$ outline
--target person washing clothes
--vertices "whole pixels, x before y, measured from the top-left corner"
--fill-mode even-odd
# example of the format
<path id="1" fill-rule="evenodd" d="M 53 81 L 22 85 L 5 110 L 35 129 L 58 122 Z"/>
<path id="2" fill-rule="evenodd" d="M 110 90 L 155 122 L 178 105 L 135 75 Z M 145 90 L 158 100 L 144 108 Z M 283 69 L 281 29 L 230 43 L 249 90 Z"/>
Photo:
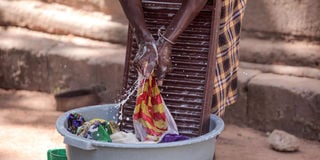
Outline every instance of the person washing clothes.
<path id="1" fill-rule="evenodd" d="M 149 77 L 152 71 L 156 68 L 156 76 L 158 84 L 161 85 L 166 73 L 170 72 L 171 63 L 170 58 L 172 47 L 179 36 L 188 26 L 195 17 L 196 17 L 207 2 L 207 0 L 183 0 L 181 7 L 167 28 L 163 31 L 159 30 L 159 39 L 155 40 L 151 33 L 148 29 L 145 22 L 141 0 L 120 0 L 121 5 L 131 26 L 137 42 L 139 46 L 139 50 L 134 60 L 134 64 L 137 70 L 146 77 Z M 237 74 L 239 66 L 239 46 L 241 26 L 247 0 L 221 0 L 221 14 L 220 19 L 218 45 L 216 53 L 216 65 L 214 81 L 214 94 L 212 98 L 212 112 L 220 117 L 224 114 L 226 107 L 236 102 L 237 98 Z"/>

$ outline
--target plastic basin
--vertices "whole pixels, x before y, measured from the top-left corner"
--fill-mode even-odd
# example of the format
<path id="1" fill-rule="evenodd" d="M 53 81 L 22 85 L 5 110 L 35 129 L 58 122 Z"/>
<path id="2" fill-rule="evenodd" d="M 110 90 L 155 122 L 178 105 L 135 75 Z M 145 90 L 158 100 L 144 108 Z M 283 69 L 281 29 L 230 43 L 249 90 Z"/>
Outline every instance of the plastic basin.
<path id="1" fill-rule="evenodd" d="M 108 104 L 104 105 L 101 105 L 85 107 L 71 110 L 66 112 L 57 119 L 56 124 L 57 131 L 64 137 L 64 142 L 66 146 L 68 160 L 211 160 L 213 159 L 216 141 L 216 137 L 224 130 L 224 123 L 222 119 L 214 115 L 210 115 L 210 130 L 207 134 L 187 140 L 175 142 L 155 144 L 126 144 L 102 142 L 86 139 L 75 135 L 67 131 L 67 118 L 69 114 L 75 112 L 83 115 L 85 119 L 100 118 L 107 120 L 115 120 L 118 111 L 114 104 Z"/>

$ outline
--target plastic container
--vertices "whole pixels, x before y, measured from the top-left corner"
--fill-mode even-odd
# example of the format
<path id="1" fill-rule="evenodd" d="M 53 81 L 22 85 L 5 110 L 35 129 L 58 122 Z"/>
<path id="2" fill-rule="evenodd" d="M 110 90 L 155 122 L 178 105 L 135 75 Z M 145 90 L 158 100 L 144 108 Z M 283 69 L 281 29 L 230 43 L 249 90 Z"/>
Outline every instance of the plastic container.
<path id="1" fill-rule="evenodd" d="M 221 133 L 224 127 L 224 123 L 222 119 L 214 115 L 210 115 L 210 130 L 207 134 L 187 140 L 175 142 L 156 144 L 126 144 L 102 142 L 86 139 L 75 135 L 67 131 L 67 116 L 71 113 L 76 112 L 84 116 L 85 119 L 100 118 L 107 120 L 116 120 L 118 110 L 114 104 L 108 104 L 106 105 L 102 105 L 79 108 L 66 112 L 57 119 L 56 126 L 58 131 L 64 138 L 64 142 L 66 146 L 68 160 L 106 160 L 104 159 L 113 160 L 162 160 L 166 159 L 170 160 L 211 160 L 213 159 L 217 135 Z"/>
<path id="2" fill-rule="evenodd" d="M 66 150 L 64 149 L 50 149 L 52 150 L 48 150 L 47 153 L 47 160 L 67 160 Z"/>

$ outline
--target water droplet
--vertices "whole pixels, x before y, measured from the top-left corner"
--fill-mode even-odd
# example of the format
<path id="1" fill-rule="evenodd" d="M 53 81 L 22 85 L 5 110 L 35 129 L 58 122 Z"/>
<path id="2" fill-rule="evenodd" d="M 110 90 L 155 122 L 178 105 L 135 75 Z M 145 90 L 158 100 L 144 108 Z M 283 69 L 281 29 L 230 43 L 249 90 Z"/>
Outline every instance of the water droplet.
<path id="1" fill-rule="evenodd" d="M 245 75 L 248 75 L 248 73 L 246 72 L 241 72 Z"/>

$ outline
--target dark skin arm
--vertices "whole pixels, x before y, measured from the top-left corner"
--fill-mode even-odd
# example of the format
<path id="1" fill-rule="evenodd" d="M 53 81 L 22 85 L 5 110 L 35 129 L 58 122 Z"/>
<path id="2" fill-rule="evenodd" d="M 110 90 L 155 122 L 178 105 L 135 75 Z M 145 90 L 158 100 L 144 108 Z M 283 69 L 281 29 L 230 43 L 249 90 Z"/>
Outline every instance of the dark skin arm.
<path id="1" fill-rule="evenodd" d="M 122 7 L 136 35 L 137 41 L 140 45 L 140 43 L 146 41 L 150 41 L 154 40 L 151 34 L 147 28 L 144 20 L 144 16 L 142 6 L 141 0 L 119 0 Z"/>
<path id="2" fill-rule="evenodd" d="M 165 33 L 165 37 L 174 42 L 177 38 L 188 26 L 191 22 L 199 13 L 204 6 L 206 4 L 207 0 L 184 0 L 181 7 L 174 18 L 170 24 L 167 28 Z"/>
<path id="3" fill-rule="evenodd" d="M 156 64 L 157 58 L 157 52 L 155 44 L 155 41 L 150 32 L 147 28 L 145 23 L 144 18 L 141 0 L 119 0 L 122 7 L 128 19 L 133 31 L 135 35 L 135 37 L 139 46 L 139 50 L 133 62 L 137 70 L 145 76 L 148 77 L 152 71 Z"/>
<path id="4" fill-rule="evenodd" d="M 188 26 L 191 22 L 199 13 L 204 6 L 206 4 L 207 0 L 184 0 L 181 7 L 172 21 L 167 28 L 164 34 L 164 37 L 168 39 L 169 41 L 165 40 L 164 38 L 160 38 L 157 43 L 159 56 L 159 61 L 157 77 L 158 77 L 158 81 L 159 85 L 162 85 L 162 81 L 165 76 L 166 73 L 170 71 L 171 63 L 170 59 L 172 46 L 173 44 L 170 42 L 175 42 L 178 37 Z"/>
<path id="5" fill-rule="evenodd" d="M 172 46 L 171 42 L 175 42 L 178 37 L 188 26 L 193 19 L 198 15 L 200 11 L 204 6 L 208 0 L 184 0 L 181 7 L 174 18 L 170 24 L 166 29 L 163 34 L 164 38 L 159 38 L 157 42 L 157 49 L 160 56 L 155 58 L 154 55 L 157 55 L 152 46 L 148 44 L 146 55 L 141 59 L 134 62 L 140 61 L 137 65 L 139 69 L 147 68 L 144 75 L 148 76 L 155 66 L 155 63 L 158 57 L 158 71 L 157 76 L 161 86 L 162 80 L 167 72 L 168 72 L 171 64 L 170 58 Z M 141 0 L 120 0 L 123 9 L 131 25 L 134 29 L 138 44 L 142 44 L 146 42 L 154 42 L 154 39 L 151 34 L 148 30 L 145 23 L 144 18 Z M 144 66 L 146 61 L 148 61 L 149 67 Z"/>

